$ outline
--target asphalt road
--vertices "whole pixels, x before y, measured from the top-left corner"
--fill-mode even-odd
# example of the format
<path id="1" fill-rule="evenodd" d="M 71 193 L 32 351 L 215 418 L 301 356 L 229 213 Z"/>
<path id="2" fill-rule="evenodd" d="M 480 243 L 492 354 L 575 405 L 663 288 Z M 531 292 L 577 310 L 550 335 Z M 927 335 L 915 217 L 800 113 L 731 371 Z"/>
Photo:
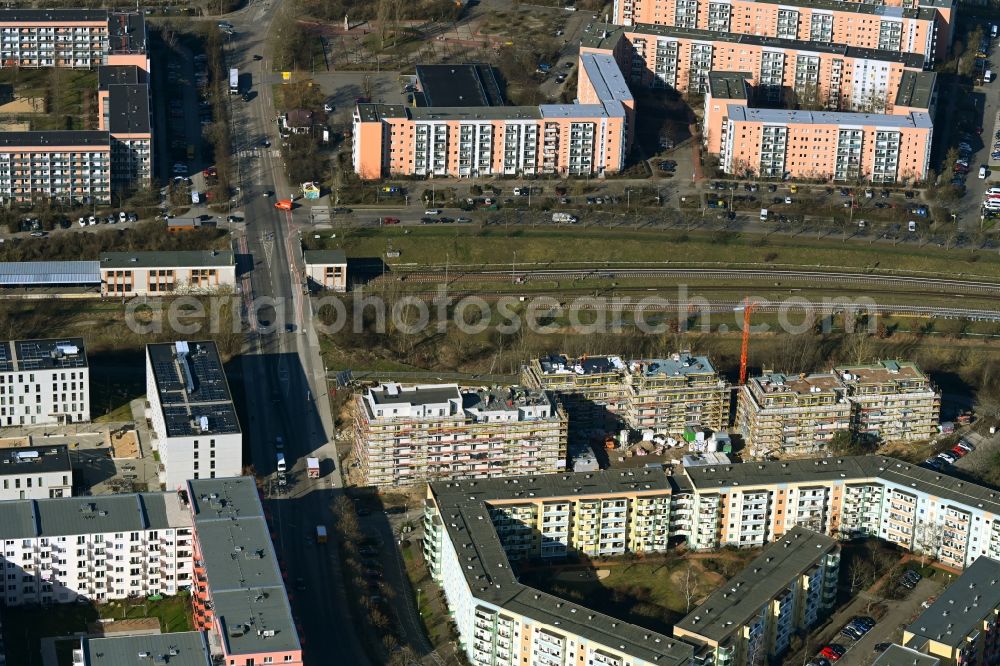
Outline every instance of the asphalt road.
<path id="1" fill-rule="evenodd" d="M 269 488 L 265 502 L 278 555 L 287 580 L 307 665 L 327 664 L 333 653 L 344 663 L 363 665 L 369 662 L 353 628 L 334 540 L 324 546 L 313 546 L 309 541 L 319 523 L 333 528 L 332 501 L 343 486 L 332 441 L 333 423 L 327 398 L 324 372 L 315 333 L 310 326 L 309 302 L 301 295 L 301 254 L 297 231 L 291 217 L 273 207 L 274 198 L 263 194 L 272 190 L 280 198 L 291 194 L 277 153 L 260 145 L 266 135 L 276 144 L 270 86 L 258 84 L 269 69 L 268 60 L 253 61 L 253 54 L 266 55 L 266 37 L 276 6 L 256 1 L 243 10 L 227 17 L 237 32 L 227 48 L 227 65 L 251 74 L 257 94 L 249 103 L 231 96 L 233 149 L 239 160 L 238 170 L 242 201 L 237 202 L 247 218 L 247 230 L 233 238 L 237 253 L 253 255 L 250 285 L 260 307 L 248 318 L 250 332 L 242 360 L 248 422 L 243 426 L 257 474 L 274 474 L 277 437 L 282 437 L 289 470 L 287 492 L 277 493 L 277 487 Z M 305 457 L 320 456 L 323 476 L 317 480 L 305 478 Z"/>

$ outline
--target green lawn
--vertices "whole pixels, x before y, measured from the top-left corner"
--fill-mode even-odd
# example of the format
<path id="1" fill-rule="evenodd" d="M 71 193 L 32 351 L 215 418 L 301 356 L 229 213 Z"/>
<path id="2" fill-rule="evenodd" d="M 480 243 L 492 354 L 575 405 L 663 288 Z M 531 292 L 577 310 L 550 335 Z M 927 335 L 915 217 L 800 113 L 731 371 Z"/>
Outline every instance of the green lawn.
<path id="1" fill-rule="evenodd" d="M 160 622 L 161 632 L 166 633 L 188 631 L 192 630 L 190 594 L 183 592 L 177 595 L 165 597 L 158 601 L 135 600 L 115 602 L 110 602 L 100 607 L 101 617 L 119 620 L 152 617 L 157 618 Z"/>
<path id="2" fill-rule="evenodd" d="M 1000 254 L 967 250 L 946 250 L 936 247 L 891 246 L 774 235 L 766 237 L 721 232 L 715 234 L 677 231 L 592 228 L 506 228 L 499 226 L 436 225 L 424 227 L 393 227 L 354 229 L 336 239 L 304 238 L 307 248 L 344 248 L 350 258 L 384 257 L 388 242 L 401 256 L 386 261 L 397 270 L 428 264 L 441 265 L 447 262 L 457 271 L 464 267 L 510 268 L 515 258 L 518 265 L 552 266 L 590 264 L 669 264 L 675 266 L 733 266 L 835 270 L 851 269 L 881 273 L 903 272 L 921 275 L 1000 277 Z"/>

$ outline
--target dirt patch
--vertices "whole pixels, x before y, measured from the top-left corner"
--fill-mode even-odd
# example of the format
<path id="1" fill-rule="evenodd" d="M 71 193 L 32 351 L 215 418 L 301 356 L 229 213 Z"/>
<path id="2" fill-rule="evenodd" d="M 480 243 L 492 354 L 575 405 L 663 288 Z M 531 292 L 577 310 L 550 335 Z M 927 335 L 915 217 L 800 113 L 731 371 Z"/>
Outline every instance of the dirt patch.
<path id="1" fill-rule="evenodd" d="M 24 122 L 8 122 L 6 123 L 0 123 L 0 132 L 7 132 L 30 131 L 30 123 Z"/>
<path id="2" fill-rule="evenodd" d="M 136 430 L 129 430 L 122 432 L 109 433 L 106 438 L 106 443 L 109 439 L 113 450 L 113 459 L 135 459 L 140 457 L 140 452 L 138 436 Z"/>
<path id="3" fill-rule="evenodd" d="M 88 624 L 88 630 L 92 636 L 103 636 L 129 634 L 158 634 L 161 632 L 160 623 L 158 618 L 142 618 L 138 619 L 133 619 L 121 620 L 110 622 L 100 622 Z"/>
<path id="4" fill-rule="evenodd" d="M 22 436 L 20 437 L 14 437 L 0 438 L 0 448 L 18 448 L 31 446 L 31 436 Z"/>
<path id="5" fill-rule="evenodd" d="M 0 114 L 40 113 L 45 113 L 45 100 L 42 98 L 26 97 L 16 99 L 0 106 Z"/>

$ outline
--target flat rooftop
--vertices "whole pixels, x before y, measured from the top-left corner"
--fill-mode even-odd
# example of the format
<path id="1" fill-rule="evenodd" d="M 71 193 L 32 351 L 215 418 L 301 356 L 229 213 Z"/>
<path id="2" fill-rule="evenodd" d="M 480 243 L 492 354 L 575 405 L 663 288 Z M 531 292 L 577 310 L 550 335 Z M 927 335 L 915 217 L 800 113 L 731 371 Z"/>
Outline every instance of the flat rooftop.
<path id="1" fill-rule="evenodd" d="M 67 445 L 49 445 L 0 449 L 0 475 L 7 476 L 54 473 L 64 472 L 70 475 L 72 468 Z"/>
<path id="2" fill-rule="evenodd" d="M 633 494 L 668 490 L 670 485 L 662 469 L 638 469 L 545 475 L 541 476 L 431 483 L 430 488 L 440 510 L 442 523 L 463 566 L 462 571 L 475 598 L 569 633 L 577 634 L 588 640 L 662 666 L 687 666 L 696 648 L 682 640 L 650 631 L 522 584 L 515 577 L 491 520 L 488 508 L 490 502 L 533 500 L 549 497 L 601 495 L 618 492 Z"/>
<path id="3" fill-rule="evenodd" d="M 40 22 L 65 23 L 88 22 L 105 22 L 108 17 L 108 9 L 27 9 L 15 8 L 13 9 L 0 9 L 0 23 L 17 23 Z"/>
<path id="4" fill-rule="evenodd" d="M 559 354 L 553 354 L 539 358 L 540 366 L 544 374 L 578 374 L 583 375 L 611 373 L 625 371 L 626 365 L 619 356 L 583 356 L 575 359 Z"/>
<path id="5" fill-rule="evenodd" d="M 633 100 L 633 96 L 628 86 L 625 78 L 614 58 L 608 54 L 582 53 L 580 57 L 581 63 L 592 85 L 594 86 L 597 98 L 601 100 Z"/>
<path id="6" fill-rule="evenodd" d="M 996 611 L 1000 606 L 1000 561 L 982 556 L 965 569 L 955 581 L 939 595 L 938 599 L 905 629 L 910 633 L 952 647 L 957 647 L 965 643 L 967 637 L 975 631 L 982 629 L 983 621 L 988 618 L 993 619 Z"/>
<path id="7" fill-rule="evenodd" d="M 926 655 L 906 647 L 901 646 L 897 644 L 893 644 L 872 663 L 872 666 L 938 666 L 941 661 L 936 657 Z"/>
<path id="8" fill-rule="evenodd" d="M 779 539 L 766 546 L 762 553 L 697 607 L 674 625 L 675 632 L 679 630 L 700 636 L 716 644 L 721 643 L 760 612 L 760 608 L 782 592 L 800 575 L 818 563 L 821 558 L 837 548 L 837 541 L 828 536 L 797 526 Z"/>
<path id="9" fill-rule="evenodd" d="M 146 35 L 144 15 L 140 13 L 130 12 L 115 12 L 108 15 L 109 37 L 109 49 L 112 54 L 146 54 Z"/>
<path id="10" fill-rule="evenodd" d="M 132 252 L 105 252 L 100 255 L 100 265 L 102 269 L 147 268 L 223 267 L 235 266 L 233 251 L 197 250 L 195 251 L 154 251 Z"/>
<path id="11" fill-rule="evenodd" d="M 710 96 L 717 99 L 748 99 L 748 86 L 747 81 L 754 78 L 752 74 L 745 72 L 733 72 L 711 71 L 708 78 Z"/>
<path id="12" fill-rule="evenodd" d="M 34 287 L 56 285 L 100 285 L 99 261 L 93 260 L 71 260 L 69 261 L 37 261 L 15 262 L 0 262 L 0 286 L 29 286 Z"/>
<path id="13" fill-rule="evenodd" d="M 707 356 L 695 356 L 688 354 L 680 354 L 664 359 L 645 359 L 634 363 L 635 368 L 645 377 L 672 376 L 682 376 L 716 374 L 716 370 Z"/>
<path id="14" fill-rule="evenodd" d="M 909 8 L 897 7 L 880 4 L 868 4 L 851 0 L 755 0 L 761 4 L 779 4 L 783 6 L 802 7 L 807 7 L 830 11 L 841 11 L 853 14 L 865 14 L 878 16 L 886 18 L 914 18 L 918 16 L 918 10 Z"/>
<path id="15" fill-rule="evenodd" d="M 213 663 L 207 637 L 204 632 L 196 631 L 148 635 L 117 636 L 102 638 L 83 638 L 81 645 L 84 659 L 83 666 L 133 666 L 147 664 L 154 666 L 161 664 L 165 666 L 212 666 Z M 148 654 L 149 658 L 141 658 L 139 654 Z"/>
<path id="16" fill-rule="evenodd" d="M 102 533 L 191 527 L 191 514 L 183 507 L 176 493 L 140 493 L 134 494 L 58 498 L 35 500 L 16 500 L 0 502 L 0 535 L 5 539 L 29 539 L 37 537 L 54 537 Z"/>
<path id="17" fill-rule="evenodd" d="M 135 65 L 117 65 L 109 66 L 105 65 L 98 68 L 98 76 L 99 88 L 106 91 L 110 85 L 117 85 L 138 84 L 147 82 L 146 72 Z"/>
<path id="18" fill-rule="evenodd" d="M 192 480 L 187 483 L 189 498 L 193 508 L 195 525 L 215 615 L 220 623 L 227 654 L 236 655 L 301 650 L 279 566 L 254 480 L 250 477 L 228 478 Z"/>
<path id="19" fill-rule="evenodd" d="M 347 259 L 344 250 L 339 249 L 333 250 L 305 250 L 303 253 L 305 263 L 309 265 L 347 264 Z"/>
<path id="20" fill-rule="evenodd" d="M 423 94 L 425 105 L 429 107 L 480 107 L 503 106 L 504 100 L 491 65 L 476 63 L 474 64 L 441 64 L 416 66 L 416 77 L 419 89 Z"/>
<path id="21" fill-rule="evenodd" d="M 5 132 L 0 133 L 0 149 L 8 149 L 20 147 L 37 148 L 57 148 L 68 147 L 83 150 L 92 150 L 96 148 L 110 149 L 110 136 L 107 131 L 91 130 L 53 130 L 51 131 L 27 131 Z"/>
<path id="22" fill-rule="evenodd" d="M 15 372 L 37 370 L 87 368 L 87 361 L 83 338 L 63 338 L 61 339 L 26 340 L 0 342 L 0 372 Z"/>
<path id="23" fill-rule="evenodd" d="M 902 75 L 894 104 L 898 106 L 925 109 L 929 109 L 932 102 L 936 81 L 937 73 L 932 71 L 918 72 L 907 70 Z"/>
<path id="24" fill-rule="evenodd" d="M 463 409 L 482 411 L 517 411 L 520 407 L 531 406 L 552 406 L 552 402 L 543 391 L 529 389 L 516 386 L 482 390 L 466 390 L 461 392 L 463 403 Z"/>
<path id="25" fill-rule="evenodd" d="M 147 355 L 152 369 L 168 437 L 240 433 L 240 427 L 220 356 L 214 342 L 210 341 L 189 342 L 179 341 L 174 343 L 160 343 L 147 345 Z"/>
<path id="26" fill-rule="evenodd" d="M 880 114 L 853 112 L 837 112 L 754 108 L 730 103 L 727 107 L 727 115 L 731 121 L 739 121 L 784 124 L 799 124 L 862 127 L 869 126 L 881 128 L 905 128 L 932 129 L 931 117 L 925 112 L 914 112 L 904 115 Z"/>
<path id="27" fill-rule="evenodd" d="M 149 87 L 145 84 L 119 84 L 110 86 L 108 90 L 109 94 L 108 103 L 109 110 L 108 127 L 111 133 L 121 135 L 142 135 L 151 133 L 151 125 Z"/>
<path id="28" fill-rule="evenodd" d="M 923 373 L 915 363 L 899 361 L 888 360 L 874 364 L 836 367 L 834 371 L 839 374 L 849 373 L 852 378 L 844 380 L 849 382 L 882 384 L 904 381 L 909 382 L 924 382 L 928 381 L 927 375 Z"/>
<path id="29" fill-rule="evenodd" d="M 819 393 L 828 393 L 842 387 L 842 385 L 838 377 L 831 373 L 817 373 L 805 375 L 787 375 L 779 373 L 772 373 L 751 378 L 751 382 L 759 388 L 761 392 L 767 395 L 793 394 L 800 396 Z"/>
<path id="30" fill-rule="evenodd" d="M 388 383 L 367 391 L 374 405 L 419 405 L 444 403 L 450 400 L 461 400 L 461 394 L 457 384 L 426 385 L 404 386 L 398 384 Z"/>

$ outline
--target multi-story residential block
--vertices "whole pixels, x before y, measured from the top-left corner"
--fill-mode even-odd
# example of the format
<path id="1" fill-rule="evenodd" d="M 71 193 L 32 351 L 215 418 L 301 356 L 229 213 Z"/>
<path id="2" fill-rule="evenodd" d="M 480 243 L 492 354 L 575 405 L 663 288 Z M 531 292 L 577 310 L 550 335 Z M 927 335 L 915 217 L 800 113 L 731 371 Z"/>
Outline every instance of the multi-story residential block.
<path id="1" fill-rule="evenodd" d="M 938 432 L 941 394 L 933 385 L 928 377 L 913 362 L 884 361 L 871 365 L 838 367 L 834 369 L 847 387 L 847 394 L 852 406 L 852 430 L 859 434 L 871 436 L 888 441 L 928 440 Z"/>
<path id="2" fill-rule="evenodd" d="M 662 25 L 767 37 L 840 44 L 855 47 L 889 50 L 922 54 L 929 64 L 946 56 L 951 40 L 954 5 L 953 0 L 928 0 L 917 3 L 868 3 L 837 0 L 780 0 L 616 0 L 612 15 L 614 23 L 629 26 L 643 24 Z"/>
<path id="3" fill-rule="evenodd" d="M 913 622 L 903 632 L 903 645 L 929 658 L 935 658 L 944 666 L 990 666 L 1000 662 L 1000 561 L 984 556 L 977 559 Z M 906 663 L 921 664 L 925 662 L 915 659 Z"/>
<path id="4" fill-rule="evenodd" d="M 724 430 L 728 425 L 730 410 L 730 387 L 705 356 L 693 356 L 686 351 L 666 359 L 653 359 L 630 362 L 625 379 L 629 389 L 627 404 L 626 421 L 632 428 L 680 434 L 689 426 L 700 426 L 715 430 Z"/>
<path id="5" fill-rule="evenodd" d="M 172 666 L 213 666 L 212 653 L 207 633 L 194 631 L 147 635 L 119 636 L 101 638 L 81 637 L 80 648 L 73 650 L 73 666 L 121 666 L 125 664 L 150 665 L 162 664 Z"/>
<path id="6" fill-rule="evenodd" d="M 425 558 L 435 580 L 442 586 L 459 635 L 459 643 L 473 665 L 540 666 L 579 663 L 607 666 L 690 666 L 696 652 L 706 648 L 632 625 L 583 606 L 523 585 L 516 577 L 508 558 L 560 554 L 570 547 L 600 551 L 593 545 L 601 531 L 595 525 L 604 522 L 610 535 L 602 538 L 609 554 L 628 552 L 631 543 L 642 543 L 664 529 L 663 521 L 652 521 L 646 526 L 631 515 L 658 511 L 650 505 L 669 494 L 668 478 L 659 470 L 639 469 L 429 484 L 425 507 Z M 536 529 L 549 524 L 549 534 L 538 536 Z"/>
<path id="7" fill-rule="evenodd" d="M 152 181 L 152 126 L 150 89 L 147 71 L 136 65 L 101 66 L 98 71 L 99 77 L 98 105 L 100 109 L 98 129 L 110 132 L 112 152 L 112 187 L 117 190 L 140 187 L 148 187 Z"/>
<path id="8" fill-rule="evenodd" d="M 358 104 L 354 114 L 353 164 L 356 173 L 367 180 L 395 175 L 445 175 L 467 177 L 523 174 L 598 175 L 622 170 L 634 127 L 634 100 L 614 59 L 602 54 L 582 54 L 578 70 L 580 103 L 514 107 L 504 106 L 489 68 L 479 65 L 419 67 L 417 105 Z"/>
<path id="9" fill-rule="evenodd" d="M 194 523 L 194 582 L 192 597 L 195 627 L 212 633 L 221 655 L 221 663 L 248 666 L 265 664 L 302 666 L 302 650 L 267 523 L 253 477 L 189 480 L 186 485 L 186 493 Z"/>
<path id="10" fill-rule="evenodd" d="M 940 394 L 923 372 L 912 362 L 884 361 L 873 365 L 836 368 L 833 372 L 792 377 L 780 374 L 770 374 L 752 379 L 739 391 L 736 424 L 753 457 L 763 457 L 778 453 L 807 453 L 822 448 L 838 430 L 847 430 L 856 436 L 871 437 L 885 441 L 913 441 L 930 439 L 937 430 L 940 411 Z"/>
<path id="11" fill-rule="evenodd" d="M 72 468 L 67 445 L 49 445 L 41 447 L 21 447 L 0 449 L 0 478 L 2 485 L 0 500 L 61 498 L 72 496 L 73 481 Z"/>
<path id="12" fill-rule="evenodd" d="M 938 666 L 942 663 L 938 658 L 923 654 L 912 649 L 895 644 L 893 644 L 873 661 L 871 666 Z"/>
<path id="13" fill-rule="evenodd" d="M 307 282 L 311 288 L 343 292 L 347 291 L 347 259 L 343 250 L 305 250 L 303 254 Z"/>
<path id="14" fill-rule="evenodd" d="M 0 132 L 0 197 L 18 202 L 27 202 L 58 199 L 80 203 L 109 204 L 111 194 L 111 140 L 109 132 L 96 130 L 27 131 Z"/>
<path id="15" fill-rule="evenodd" d="M 211 251 L 108 252 L 100 256 L 101 295 L 105 296 L 122 297 L 209 293 L 225 290 L 236 290 L 236 269 L 234 255 L 231 251 Z"/>
<path id="16" fill-rule="evenodd" d="M 187 480 L 239 476 L 242 472 L 242 434 L 220 356 L 214 341 L 191 342 L 180 341 L 173 343 L 155 343 L 146 346 L 146 374 L 149 415 L 156 438 L 152 445 L 160 452 L 160 481 L 169 490 L 183 488 Z"/>
<path id="17" fill-rule="evenodd" d="M 495 477 L 547 473 L 565 470 L 567 451 L 567 416 L 560 405 L 543 392 L 518 387 L 462 392 L 456 384 L 403 386 L 389 383 L 356 396 L 354 406 L 354 450 L 366 483 L 380 487 L 406 485 L 430 480 Z"/>
<path id="18" fill-rule="evenodd" d="M 794 453 L 815 451 L 827 443 L 838 430 L 849 430 L 851 423 L 851 407 L 845 396 L 846 391 L 836 376 L 831 373 L 791 376 L 774 373 L 751 378 L 738 392 L 736 427 L 747 445 L 752 457 L 763 457 L 777 453 Z"/>
<path id="19" fill-rule="evenodd" d="M 768 663 L 788 650 L 793 635 L 810 629 L 829 612 L 835 602 L 840 558 L 840 547 L 833 538 L 797 526 L 768 546 L 738 574 L 674 625 L 673 636 L 710 646 L 716 664 L 755 664 Z"/>
<path id="20" fill-rule="evenodd" d="M 63 339 L 25 340 L 0 343 L 0 426 L 20 426 L 90 421 L 89 384 L 89 370 L 83 340 L 79 338 Z"/>
<path id="21" fill-rule="evenodd" d="M 583 356 L 574 358 L 564 355 L 555 354 L 533 360 L 521 368 L 521 380 L 524 385 L 538 390 L 551 391 L 559 396 L 571 418 L 570 434 L 574 440 L 588 437 L 593 433 L 603 434 L 617 429 L 624 421 L 629 406 L 629 390 L 625 378 L 627 370 L 625 362 L 618 356 Z"/>
<path id="22" fill-rule="evenodd" d="M 0 502 L 0 522 L 6 585 L 2 595 L 5 605 L 71 603 L 79 597 L 97 602 L 156 594 L 175 594 L 192 583 L 192 518 L 175 493 L 144 493 L 136 494 Z"/>

